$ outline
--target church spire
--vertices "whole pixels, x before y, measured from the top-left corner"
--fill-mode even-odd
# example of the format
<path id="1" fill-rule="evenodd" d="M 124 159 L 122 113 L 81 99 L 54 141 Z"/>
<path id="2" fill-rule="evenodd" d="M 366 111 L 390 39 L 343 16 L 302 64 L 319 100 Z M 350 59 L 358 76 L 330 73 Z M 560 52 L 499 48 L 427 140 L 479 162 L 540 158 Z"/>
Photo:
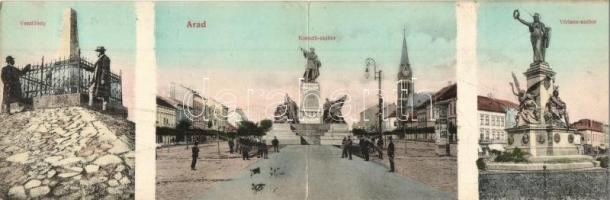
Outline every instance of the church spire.
<path id="1" fill-rule="evenodd" d="M 401 57 L 400 61 L 399 74 L 399 79 L 404 77 L 407 78 L 405 72 L 406 72 L 410 73 L 411 69 L 410 68 L 410 64 L 408 54 L 406 39 L 406 28 L 403 28 L 403 39 Z"/>

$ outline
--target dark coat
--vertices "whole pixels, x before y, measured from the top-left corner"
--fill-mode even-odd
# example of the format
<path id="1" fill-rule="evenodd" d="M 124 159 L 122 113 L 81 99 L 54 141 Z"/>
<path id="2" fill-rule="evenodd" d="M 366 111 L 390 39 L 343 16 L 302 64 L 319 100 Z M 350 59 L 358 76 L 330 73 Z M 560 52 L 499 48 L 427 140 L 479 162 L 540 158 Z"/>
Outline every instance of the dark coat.
<path id="1" fill-rule="evenodd" d="M 110 64 L 110 59 L 104 54 L 98 58 L 94 65 L 94 74 L 92 82 L 93 86 L 93 92 L 95 97 L 104 97 L 107 101 L 110 96 L 111 91 L 111 87 L 110 83 L 111 79 Z"/>
<path id="2" fill-rule="evenodd" d="M 197 146 L 193 146 L 192 149 L 192 156 L 193 158 L 197 158 L 199 154 L 199 148 Z"/>
<path id="3" fill-rule="evenodd" d="M 2 68 L 1 77 L 3 84 L 3 104 L 7 104 L 19 102 L 22 102 L 23 98 L 20 80 L 20 76 L 27 71 L 29 67 L 23 70 L 21 70 L 11 65 L 9 65 Z"/>
<path id="4" fill-rule="evenodd" d="M 392 142 L 391 141 L 388 145 L 388 147 L 387 152 L 388 156 L 394 156 L 395 146 L 394 148 L 394 143 Z"/>

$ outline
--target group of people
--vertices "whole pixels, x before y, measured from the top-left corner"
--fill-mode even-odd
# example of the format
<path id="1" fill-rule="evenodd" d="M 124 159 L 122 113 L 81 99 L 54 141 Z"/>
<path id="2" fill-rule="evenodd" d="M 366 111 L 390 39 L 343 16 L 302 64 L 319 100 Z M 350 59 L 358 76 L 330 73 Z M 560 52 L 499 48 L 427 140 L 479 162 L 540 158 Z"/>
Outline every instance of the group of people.
<path id="1" fill-rule="evenodd" d="M 228 141 L 229 149 L 231 154 L 238 153 L 242 155 L 242 160 L 249 160 L 250 156 L 250 152 L 256 147 L 256 154 L 258 158 L 268 159 L 268 155 L 269 151 L 265 141 L 257 138 L 252 138 L 240 137 L 235 139 L 229 139 Z M 272 145 L 275 152 L 279 152 L 279 142 L 276 137 L 272 141 Z"/>
<path id="2" fill-rule="evenodd" d="M 377 151 L 379 159 L 383 160 L 383 139 L 380 137 L 377 138 L 375 143 L 372 138 L 364 137 L 360 137 L 359 143 L 359 147 L 362 155 L 366 161 L 370 161 L 370 153 L 372 148 Z M 342 143 L 342 154 L 341 158 L 347 158 L 352 161 L 353 142 L 350 136 L 343 138 Z M 394 155 L 395 149 L 394 144 L 390 136 L 387 151 L 387 155 L 389 160 L 390 166 L 390 172 L 395 172 L 394 163 Z"/>
<path id="3" fill-rule="evenodd" d="M 7 56 L 5 60 L 7 65 L 3 67 L 0 74 L 3 85 L 2 112 L 12 114 L 12 110 L 19 112 L 23 110 L 24 97 L 22 91 L 22 87 L 20 79 L 23 75 L 32 69 L 30 64 L 26 65 L 23 69 L 18 69 L 15 65 L 15 58 L 11 56 Z M 102 102 L 102 110 L 106 110 L 106 105 L 109 101 L 111 90 L 111 80 L 110 61 L 109 57 L 105 54 L 106 50 L 103 46 L 99 46 L 95 50 L 98 54 L 98 58 L 93 67 L 93 78 L 89 84 L 88 90 L 89 96 L 88 106 L 93 106 L 93 101 L 100 98 Z M 19 106 L 16 108 L 10 108 L 14 105 Z"/>

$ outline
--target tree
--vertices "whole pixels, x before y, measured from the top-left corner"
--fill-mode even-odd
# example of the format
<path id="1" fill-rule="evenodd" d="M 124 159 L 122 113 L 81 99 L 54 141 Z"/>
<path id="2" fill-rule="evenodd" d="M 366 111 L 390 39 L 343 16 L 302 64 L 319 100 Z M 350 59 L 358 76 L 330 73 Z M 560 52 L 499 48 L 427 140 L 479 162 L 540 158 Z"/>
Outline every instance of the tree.
<path id="1" fill-rule="evenodd" d="M 176 126 L 177 132 L 179 132 L 175 135 L 177 135 L 177 140 L 179 141 L 183 140 L 186 141 L 186 140 L 185 136 L 187 131 L 191 128 L 192 123 L 189 120 L 185 119 L 181 119 Z"/>
<path id="2" fill-rule="evenodd" d="M 263 134 L 267 134 L 265 133 L 267 132 L 271 129 L 273 124 L 272 120 L 268 119 L 265 119 L 260 121 L 259 126 L 263 132 Z"/>

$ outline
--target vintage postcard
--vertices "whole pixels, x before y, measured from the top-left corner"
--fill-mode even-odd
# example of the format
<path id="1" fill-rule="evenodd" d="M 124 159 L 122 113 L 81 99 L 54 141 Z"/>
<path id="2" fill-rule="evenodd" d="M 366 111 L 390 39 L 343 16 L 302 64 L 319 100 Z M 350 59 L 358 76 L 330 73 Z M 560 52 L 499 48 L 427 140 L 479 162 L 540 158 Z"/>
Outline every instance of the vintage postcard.
<path id="1" fill-rule="evenodd" d="M 451 2 L 261 2 L 157 2 L 155 6 L 155 31 L 158 95 L 156 99 L 157 105 L 156 198 L 161 199 L 457 199 L 457 137 L 455 64 L 456 46 L 455 4 Z"/>
<path id="2" fill-rule="evenodd" d="M 476 163 L 479 169 L 479 199 L 608 199 L 608 193 L 608 66 L 608 1 L 583 3 L 509 3 L 480 3 L 478 14 L 478 29 L 479 95 L 477 99 L 480 136 L 479 159 Z"/>
<path id="3" fill-rule="evenodd" d="M 133 106 L 133 85 L 135 45 L 135 15 L 133 3 L 3 2 L 0 14 L 0 54 L 5 62 L 2 68 L 2 113 L 0 117 L 0 193 L 0 199 L 134 199 L 135 166 L 134 153 L 135 128 L 129 108 Z"/>

